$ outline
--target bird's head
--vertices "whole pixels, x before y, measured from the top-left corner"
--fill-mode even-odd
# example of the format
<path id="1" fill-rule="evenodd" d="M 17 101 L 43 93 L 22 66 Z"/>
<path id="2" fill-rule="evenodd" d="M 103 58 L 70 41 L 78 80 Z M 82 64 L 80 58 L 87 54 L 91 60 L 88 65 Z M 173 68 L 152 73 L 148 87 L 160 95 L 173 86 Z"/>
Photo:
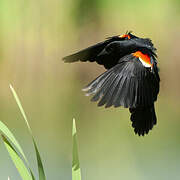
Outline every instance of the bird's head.
<path id="1" fill-rule="evenodd" d="M 123 35 L 119 36 L 124 42 L 124 40 L 128 41 L 127 40 L 131 41 L 131 43 L 135 45 L 132 46 L 139 48 L 140 48 L 147 52 L 150 51 L 150 54 L 152 54 L 156 56 L 156 52 L 155 54 L 156 49 L 153 44 L 151 40 L 147 38 L 141 38 L 136 36 L 132 34 L 132 31 L 128 31 Z"/>
<path id="2" fill-rule="evenodd" d="M 122 35 L 118 36 L 123 40 L 129 40 L 135 38 L 139 38 L 131 33 L 133 32 L 131 31 L 126 31 L 126 33 Z"/>

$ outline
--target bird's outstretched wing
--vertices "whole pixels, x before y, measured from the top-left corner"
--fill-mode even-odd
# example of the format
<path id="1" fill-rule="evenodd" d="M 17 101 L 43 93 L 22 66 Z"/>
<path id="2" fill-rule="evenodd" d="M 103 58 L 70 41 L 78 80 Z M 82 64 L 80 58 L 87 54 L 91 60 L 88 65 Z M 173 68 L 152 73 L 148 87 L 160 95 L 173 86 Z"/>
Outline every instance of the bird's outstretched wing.
<path id="1" fill-rule="evenodd" d="M 67 56 L 63 58 L 63 61 L 67 63 L 70 63 L 78 61 L 86 62 L 87 61 L 93 62 L 95 61 L 99 64 L 103 64 L 102 60 L 97 57 L 97 56 L 105 47 L 106 46 L 110 43 L 114 41 L 120 41 L 124 39 L 118 36 L 114 36 L 112 37 L 106 38 L 108 39 L 104 41 L 96 44 L 80 51 L 71 55 Z"/>
<path id="2" fill-rule="evenodd" d="M 152 104 L 156 101 L 159 90 L 159 81 L 158 72 L 155 73 L 151 68 L 144 67 L 138 57 L 133 56 L 133 54 L 130 54 L 120 59 L 118 64 L 108 70 L 93 81 L 83 90 L 86 91 L 86 95 L 94 95 L 91 101 L 99 101 L 98 106 L 103 106 L 104 104 L 106 108 L 112 106 L 116 107 L 123 106 L 127 108 L 146 107 L 154 105 Z"/>
<path id="3" fill-rule="evenodd" d="M 99 101 L 97 106 L 101 106 L 105 105 L 106 108 L 112 106 L 116 107 L 123 106 L 130 109 L 132 125 L 136 134 L 144 136 L 144 134 L 148 134 L 149 130 L 151 130 L 156 123 L 156 116 L 154 108 L 154 101 L 156 101 L 159 90 L 159 81 L 160 81 L 156 64 L 156 62 L 153 55 L 151 58 L 153 65 L 153 67 L 145 67 L 142 60 L 132 54 L 129 54 L 119 60 L 119 63 L 98 77 L 87 86 L 83 91 L 86 91 L 86 95 L 94 95 L 91 100 L 94 101 Z"/>

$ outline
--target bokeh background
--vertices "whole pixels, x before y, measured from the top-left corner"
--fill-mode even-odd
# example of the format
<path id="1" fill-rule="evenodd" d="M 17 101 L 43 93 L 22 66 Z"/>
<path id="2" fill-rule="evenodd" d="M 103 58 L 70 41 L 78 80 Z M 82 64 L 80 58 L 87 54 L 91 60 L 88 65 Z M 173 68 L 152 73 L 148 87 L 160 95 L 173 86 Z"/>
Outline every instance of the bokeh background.
<path id="1" fill-rule="evenodd" d="M 131 179 L 138 180 L 178 180 L 180 176 L 180 73 L 180 52 L 179 48 L 180 40 L 180 0 L 174 0 L 94 0 L 0 0 L 0 7 L 0 118 L 14 133 L 23 147 L 31 163 L 32 168 L 36 171 L 35 155 L 30 136 L 9 88 L 9 82 L 13 85 L 21 99 L 24 108 L 27 114 L 41 153 L 47 177 L 52 180 L 71 180 L 71 158 L 72 143 L 71 134 L 72 118 L 75 117 L 77 122 L 79 154 L 82 171 L 82 179 L 87 180 L 103 180 L 120 179 L 127 180 Z M 161 89 L 156 106 L 158 125 L 145 137 L 135 136 L 129 119 L 130 115 L 127 109 L 119 108 L 106 109 L 97 107 L 95 103 L 91 103 L 89 97 L 85 97 L 81 89 L 98 75 L 106 70 L 95 63 L 86 63 L 64 64 L 61 58 L 64 56 L 103 40 L 109 36 L 123 34 L 130 29 L 138 36 L 151 38 L 158 51 L 158 60 L 160 68 L 161 84 Z M 20 180 L 20 178 L 1 140 L 0 145 L 0 179 L 6 179 L 8 175 L 12 179 Z"/>

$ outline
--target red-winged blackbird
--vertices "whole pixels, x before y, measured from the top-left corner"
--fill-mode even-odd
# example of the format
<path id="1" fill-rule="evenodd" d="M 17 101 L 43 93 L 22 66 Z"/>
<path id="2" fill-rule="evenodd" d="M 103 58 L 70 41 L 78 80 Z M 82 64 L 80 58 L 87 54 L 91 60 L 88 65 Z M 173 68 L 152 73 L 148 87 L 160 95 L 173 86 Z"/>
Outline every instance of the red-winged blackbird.
<path id="1" fill-rule="evenodd" d="M 63 58 L 64 62 L 71 63 L 79 60 L 83 62 L 88 61 L 93 62 L 95 61 L 99 64 L 104 66 L 107 70 L 88 85 L 84 89 L 82 89 L 88 93 L 85 95 L 94 95 L 90 101 L 99 101 L 98 106 L 103 106 L 104 104 L 106 108 L 112 106 L 116 107 L 123 106 L 130 109 L 132 125 L 136 134 L 144 136 L 144 134 L 148 134 L 149 130 L 151 130 L 157 121 L 154 107 L 154 103 L 157 99 L 157 96 L 159 92 L 159 84 L 160 80 L 158 72 L 157 61 L 156 49 L 153 45 L 150 39 L 146 38 L 140 38 L 136 36 L 129 32 L 123 35 L 110 37 L 104 41 L 89 47 L 71 55 L 67 56 Z"/>

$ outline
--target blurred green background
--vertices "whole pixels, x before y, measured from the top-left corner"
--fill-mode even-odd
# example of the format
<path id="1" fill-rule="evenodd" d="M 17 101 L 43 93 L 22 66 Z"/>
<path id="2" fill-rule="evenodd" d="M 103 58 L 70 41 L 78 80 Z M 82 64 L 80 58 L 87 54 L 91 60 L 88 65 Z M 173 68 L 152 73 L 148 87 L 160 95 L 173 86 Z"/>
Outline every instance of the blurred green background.
<path id="1" fill-rule="evenodd" d="M 180 63 L 179 45 L 180 39 L 180 0 L 174 0 L 111 0 L 12 0 L 0 0 L 0 80 L 1 84 L 0 93 L 0 119 L 14 132 L 31 162 L 31 166 L 35 169 L 35 156 L 30 136 L 17 106 L 10 92 L 9 83 L 12 83 L 18 94 L 26 111 L 44 163 L 47 179 L 56 180 L 71 180 L 71 155 L 72 143 L 71 134 L 72 118 L 75 117 L 77 122 L 79 153 L 83 180 L 103 180 L 120 179 L 127 180 L 131 179 L 138 180 L 178 180 L 180 176 L 180 75 Z M 85 97 L 81 89 L 98 75 L 106 70 L 94 63 L 86 63 L 64 64 L 61 58 L 64 56 L 103 40 L 108 36 L 124 34 L 127 30 L 132 30 L 136 36 L 150 37 L 158 50 L 158 60 L 160 68 L 161 84 L 161 89 L 156 107 L 158 125 L 145 137 L 135 136 L 129 119 L 130 115 L 127 109 L 119 108 L 106 109 L 97 107 L 96 103 L 91 103 L 89 97 Z M 2 142 L 0 142 L 0 179 L 10 178 L 19 180 L 20 178 Z"/>

